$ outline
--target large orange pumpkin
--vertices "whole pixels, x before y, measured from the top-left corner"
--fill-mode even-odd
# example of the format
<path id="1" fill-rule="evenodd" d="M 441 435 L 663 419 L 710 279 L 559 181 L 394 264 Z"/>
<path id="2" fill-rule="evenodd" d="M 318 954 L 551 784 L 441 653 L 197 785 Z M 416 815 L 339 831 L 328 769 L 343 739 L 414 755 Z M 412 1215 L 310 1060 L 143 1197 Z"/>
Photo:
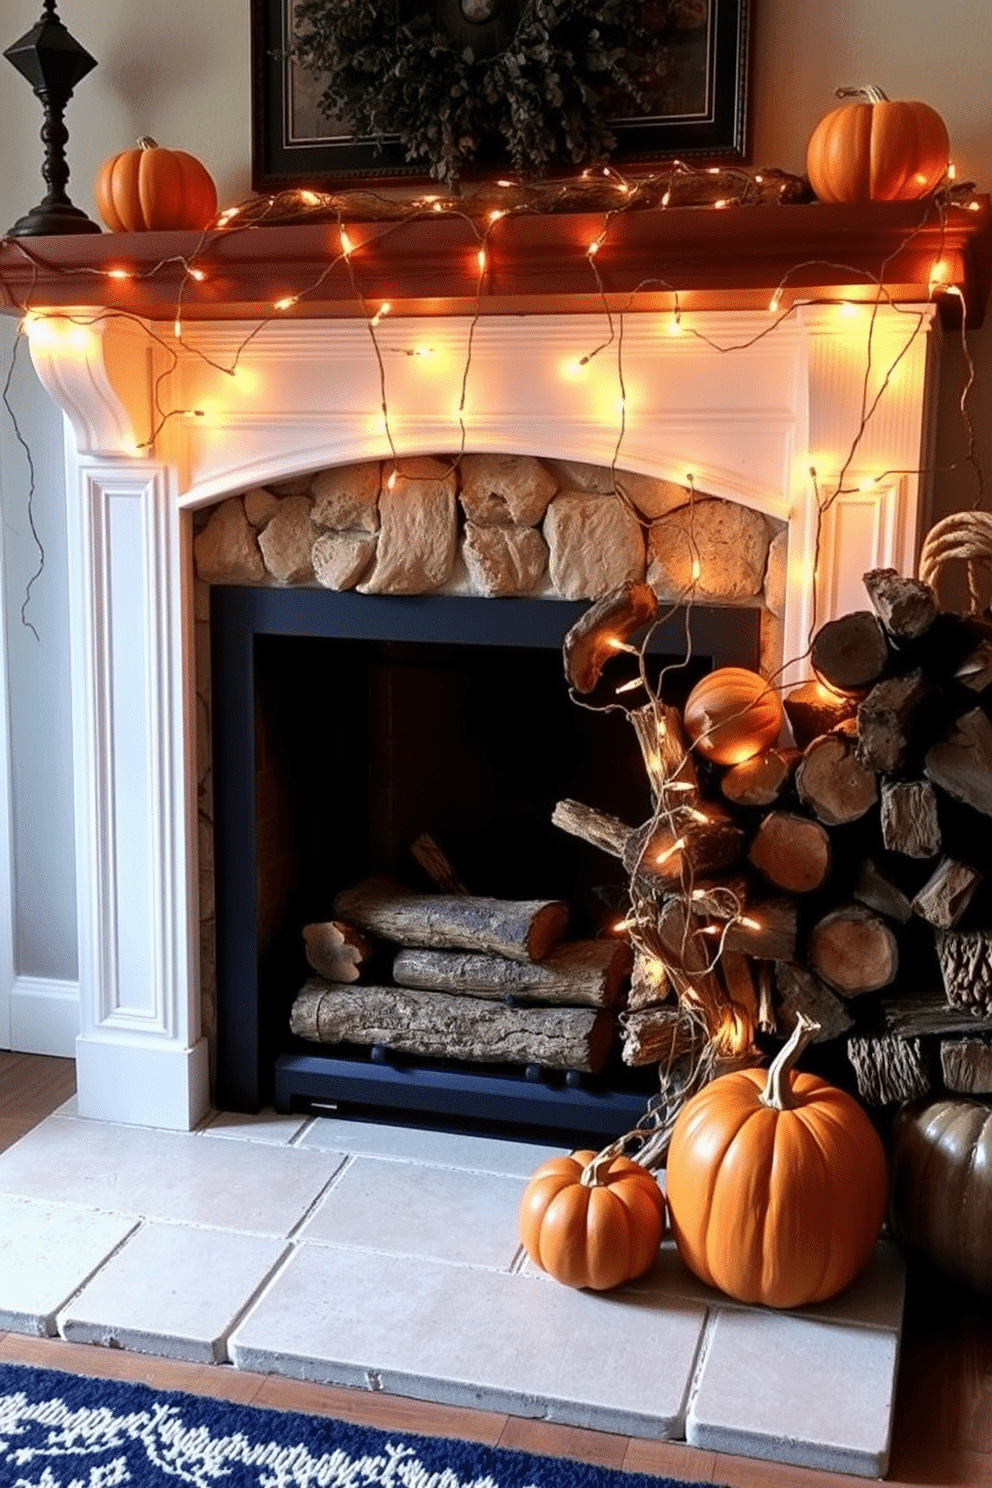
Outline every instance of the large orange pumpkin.
<path id="1" fill-rule="evenodd" d="M 819 200 L 830 203 L 860 203 L 917 199 L 934 190 L 945 176 L 949 162 L 950 138 L 941 116 L 927 104 L 914 101 L 891 101 L 876 87 L 837 91 L 858 100 L 830 111 L 813 130 L 807 149 L 807 175 Z"/>
<path id="2" fill-rule="evenodd" d="M 147 136 L 138 141 L 138 148 L 119 153 L 104 163 L 98 174 L 95 187 L 98 210 L 111 231 L 126 232 L 153 230 L 201 229 L 208 225 L 216 213 L 217 195 L 213 180 L 206 168 L 193 156 L 185 151 L 164 149 Z"/>
<path id="3" fill-rule="evenodd" d="M 735 765 L 751 758 L 776 742 L 783 722 L 783 710 L 779 696 L 770 684 L 755 672 L 739 667 L 723 667 L 705 676 L 691 691 L 684 710 L 684 725 L 698 752 L 711 761 L 724 765 Z"/>
<path id="4" fill-rule="evenodd" d="M 793 1035 L 767 1072 L 748 1068 L 717 1078 L 695 1095 L 678 1115 L 669 1151 L 667 1193 L 672 1231 L 683 1261 L 699 1278 L 744 1303 L 790 1308 L 827 1299 L 847 1287 L 871 1256 L 886 1212 L 888 1196 L 887 1164 L 881 1141 L 865 1113 L 852 1097 L 809 1073 L 792 1074 L 792 1065 L 819 1027 L 801 1015 Z"/>
<path id="5" fill-rule="evenodd" d="M 539 1167 L 526 1185 L 519 1212 L 519 1237 L 533 1262 L 565 1285 L 601 1290 L 609 1289 L 645 1274 L 656 1258 L 665 1228 L 665 1200 L 653 1175 L 629 1158 L 579 1151 L 567 1157 L 553 1159 Z"/>

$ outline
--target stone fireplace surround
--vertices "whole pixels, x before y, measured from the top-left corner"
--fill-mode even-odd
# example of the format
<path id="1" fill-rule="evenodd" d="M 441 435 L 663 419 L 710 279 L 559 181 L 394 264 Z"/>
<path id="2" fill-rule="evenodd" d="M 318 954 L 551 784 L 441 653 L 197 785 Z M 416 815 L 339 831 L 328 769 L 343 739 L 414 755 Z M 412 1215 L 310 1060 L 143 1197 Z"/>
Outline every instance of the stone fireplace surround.
<path id="1" fill-rule="evenodd" d="M 210 1104 L 207 1047 L 202 1031 L 199 945 L 193 529 L 196 513 L 231 496 L 341 466 L 446 453 L 532 456 L 559 467 L 621 468 L 638 480 L 685 488 L 690 475 L 700 494 L 750 509 L 787 533 L 781 644 L 785 658 L 802 657 L 815 607 L 817 623 L 863 604 L 859 575 L 872 566 L 912 571 L 927 493 L 916 473 L 927 464 L 939 329 L 931 304 L 902 310 L 830 303 L 802 304 L 768 336 L 768 310 L 702 306 L 683 313 L 678 335 L 654 303 L 623 316 L 623 435 L 615 343 L 582 367 L 579 360 L 608 335 L 601 299 L 544 294 L 522 315 L 518 301 L 494 295 L 475 324 L 462 301 L 404 299 L 378 329 L 388 420 L 382 417 L 383 388 L 367 325 L 336 303 L 322 304 L 312 318 L 238 319 L 236 293 L 217 318 L 188 319 L 173 357 L 137 318 L 98 318 L 99 306 L 78 297 L 71 322 L 41 318 L 30 325 L 32 355 L 42 382 L 66 412 L 79 919 L 81 1026 L 77 1047 L 79 1110 L 84 1116 L 183 1130 L 195 1125 Z M 831 491 L 860 424 L 863 395 L 898 358 L 898 366 L 817 535 L 817 492 Z M 460 435 L 459 402 L 470 331 L 473 343 Z M 168 409 L 189 410 L 162 422 L 150 453 L 141 444 Z"/>

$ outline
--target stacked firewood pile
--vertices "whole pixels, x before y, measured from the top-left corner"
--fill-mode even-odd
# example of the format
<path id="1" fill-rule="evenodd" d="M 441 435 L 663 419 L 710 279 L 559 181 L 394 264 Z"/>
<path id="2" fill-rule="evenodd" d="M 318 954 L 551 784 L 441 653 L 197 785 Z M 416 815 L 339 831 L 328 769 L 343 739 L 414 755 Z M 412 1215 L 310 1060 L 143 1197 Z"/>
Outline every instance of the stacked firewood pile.
<path id="1" fill-rule="evenodd" d="M 571 913 L 563 901 L 509 901 L 456 892 L 416 893 L 386 878 L 372 878 L 339 893 L 333 903 L 334 919 L 304 928 L 308 961 L 318 975 L 309 979 L 296 998 L 291 1013 L 291 1032 L 310 1041 L 384 1048 L 426 1057 L 594 1073 L 602 1069 L 616 1038 L 616 1009 L 628 980 L 632 956 L 627 944 L 613 940 L 563 940 Z M 390 972 L 373 983 L 365 979 L 382 959 L 381 946 L 389 946 Z M 436 866 L 439 852 L 431 844 L 431 863 Z"/>
<path id="2" fill-rule="evenodd" d="M 795 746 L 763 748 L 738 764 L 708 762 L 681 714 L 653 694 L 640 662 L 649 702 L 630 710 L 653 790 L 654 816 L 637 829 L 573 800 L 558 804 L 557 825 L 622 859 L 630 878 L 630 908 L 623 925 L 635 952 L 623 1051 L 630 1063 L 659 1061 L 663 1084 L 697 1084 L 722 1068 L 754 1058 L 762 1035 L 786 1035 L 802 1011 L 820 1025 L 819 1041 L 849 1060 L 849 1075 L 866 1103 L 883 1107 L 942 1086 L 953 1091 L 992 1092 L 992 626 L 982 618 L 941 613 L 929 585 L 880 569 L 864 576 L 871 607 L 828 623 L 815 636 L 810 657 L 815 678 L 783 699 Z M 566 645 L 566 674 L 577 693 L 592 693 L 606 665 L 655 614 L 647 586 L 629 585 L 587 611 Z M 746 735 L 750 705 L 742 705 L 737 723 Z"/>

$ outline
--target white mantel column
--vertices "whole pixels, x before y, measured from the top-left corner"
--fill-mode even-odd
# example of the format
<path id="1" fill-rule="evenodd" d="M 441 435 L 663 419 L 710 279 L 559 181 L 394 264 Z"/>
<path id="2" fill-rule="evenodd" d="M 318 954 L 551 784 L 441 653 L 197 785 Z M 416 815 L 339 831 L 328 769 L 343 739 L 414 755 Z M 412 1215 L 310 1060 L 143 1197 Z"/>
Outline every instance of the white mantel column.
<path id="1" fill-rule="evenodd" d="M 199 1027 L 197 944 L 196 858 L 191 791 L 195 773 L 186 680 L 192 677 L 186 589 L 190 567 L 184 560 L 184 520 L 170 496 L 170 474 L 164 467 L 132 458 L 110 462 L 70 453 L 67 470 L 81 1028 L 75 1051 L 80 1115 L 185 1130 L 197 1123 L 209 1104 L 207 1048 Z"/>

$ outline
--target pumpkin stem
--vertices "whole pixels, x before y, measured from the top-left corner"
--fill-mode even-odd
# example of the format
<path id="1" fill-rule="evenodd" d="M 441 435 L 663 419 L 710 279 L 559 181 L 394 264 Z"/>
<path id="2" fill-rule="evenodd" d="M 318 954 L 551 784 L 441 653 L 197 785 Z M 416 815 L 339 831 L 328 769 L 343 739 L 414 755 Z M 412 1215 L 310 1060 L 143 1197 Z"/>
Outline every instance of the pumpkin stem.
<path id="1" fill-rule="evenodd" d="M 788 1041 L 779 1052 L 768 1071 L 765 1087 L 760 1096 L 761 1103 L 772 1109 L 781 1111 L 794 1108 L 796 1102 L 792 1099 L 791 1082 L 788 1078 L 804 1050 L 820 1031 L 821 1025 L 799 1012 L 794 1030 Z"/>
<path id="2" fill-rule="evenodd" d="M 838 87 L 835 91 L 835 96 L 839 98 L 853 98 L 863 102 L 874 104 L 884 101 L 889 101 L 885 92 L 875 85 L 870 84 L 858 87 Z"/>
<path id="3" fill-rule="evenodd" d="M 142 136 L 137 141 L 138 147 L 143 150 L 146 150 L 158 148 L 157 142 L 151 136 Z"/>
<path id="4" fill-rule="evenodd" d="M 614 1143 L 605 1148 L 594 1156 L 582 1171 L 579 1180 L 580 1185 L 592 1188 L 605 1185 L 600 1175 L 602 1170 L 607 1167 L 618 1154 L 619 1143 Z"/>

